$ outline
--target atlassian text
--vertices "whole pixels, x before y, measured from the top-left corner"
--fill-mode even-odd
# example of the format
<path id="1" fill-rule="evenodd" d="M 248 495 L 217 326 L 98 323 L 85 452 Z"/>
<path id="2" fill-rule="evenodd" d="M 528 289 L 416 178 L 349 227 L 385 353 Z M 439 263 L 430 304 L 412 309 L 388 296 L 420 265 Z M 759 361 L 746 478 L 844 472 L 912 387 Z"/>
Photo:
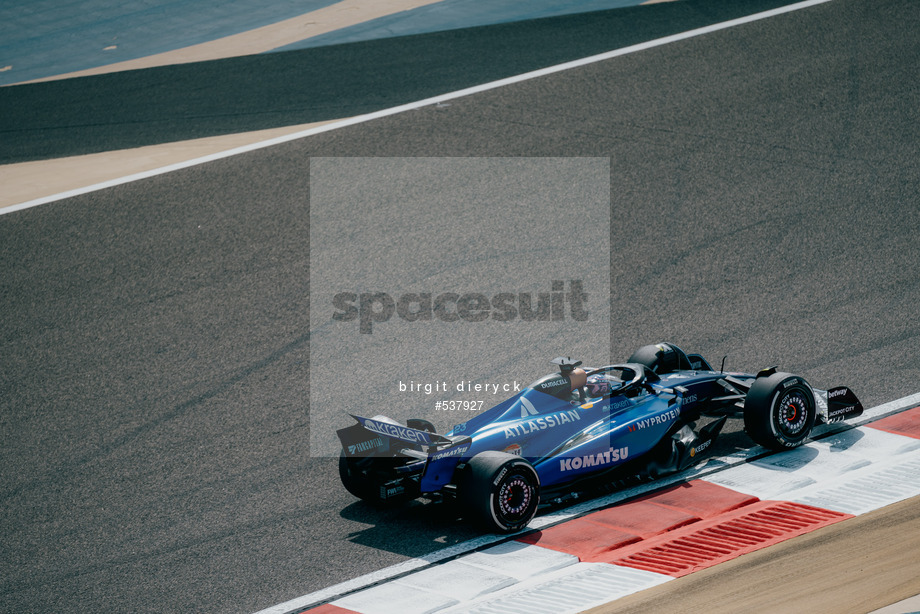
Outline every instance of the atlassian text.
<path id="1" fill-rule="evenodd" d="M 581 420 L 581 415 L 576 411 L 565 411 L 530 420 L 511 426 L 505 427 L 504 434 L 506 439 L 517 437 L 555 427 L 559 425 Z"/>

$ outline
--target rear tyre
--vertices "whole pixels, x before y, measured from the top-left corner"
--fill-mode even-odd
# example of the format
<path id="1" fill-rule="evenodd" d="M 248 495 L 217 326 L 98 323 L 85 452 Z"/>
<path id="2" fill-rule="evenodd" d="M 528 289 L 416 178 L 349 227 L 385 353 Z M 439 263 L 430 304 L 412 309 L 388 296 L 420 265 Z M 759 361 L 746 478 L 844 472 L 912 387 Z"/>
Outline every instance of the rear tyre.
<path id="1" fill-rule="evenodd" d="M 661 344 L 641 346 L 629 359 L 628 363 L 636 363 L 644 365 L 657 375 L 661 375 L 684 369 L 690 369 L 691 365 L 685 353 L 676 346 L 669 343 L 659 343 Z"/>
<path id="2" fill-rule="evenodd" d="M 347 491 L 354 496 L 366 502 L 379 507 L 387 507 L 402 504 L 418 496 L 417 492 L 407 489 L 405 485 L 396 484 L 386 485 L 386 479 L 375 479 L 379 475 L 388 475 L 392 473 L 389 469 L 395 467 L 394 459 L 373 457 L 365 458 L 349 458 L 341 450 L 338 464 L 340 480 Z"/>
<path id="3" fill-rule="evenodd" d="M 536 514 L 540 499 L 540 486 L 538 473 L 528 461 L 518 456 L 502 452 L 488 451 L 476 455 L 469 461 L 460 481 L 459 487 L 461 499 L 473 520 L 488 530 L 503 533 L 510 533 L 523 529 Z"/>
<path id="4" fill-rule="evenodd" d="M 412 418 L 407 420 L 407 427 L 416 429 L 424 431 L 431 433 L 436 433 L 436 429 L 431 422 L 423 419 L 416 418 Z"/>
<path id="5" fill-rule="evenodd" d="M 343 451 L 340 453 L 338 466 L 340 479 L 343 485 L 349 493 L 358 498 L 367 501 L 371 501 L 380 497 L 374 497 L 374 490 L 367 480 L 363 478 L 362 473 L 358 467 L 356 461 L 348 458 Z"/>
<path id="6" fill-rule="evenodd" d="M 751 387 L 746 397 L 744 409 L 745 428 L 749 435 L 756 443 L 773 450 L 787 450 L 801 445 L 809 436 L 816 420 L 816 410 L 813 391 L 801 377 L 786 373 L 775 373 L 767 377 L 758 378 Z"/>

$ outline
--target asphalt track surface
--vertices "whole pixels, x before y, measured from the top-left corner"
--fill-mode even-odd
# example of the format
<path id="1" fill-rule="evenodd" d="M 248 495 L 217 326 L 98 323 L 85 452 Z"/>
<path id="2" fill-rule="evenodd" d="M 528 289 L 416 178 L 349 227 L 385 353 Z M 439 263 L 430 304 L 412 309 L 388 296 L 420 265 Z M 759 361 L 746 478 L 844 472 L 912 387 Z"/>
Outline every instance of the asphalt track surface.
<path id="1" fill-rule="evenodd" d="M 309 302 L 309 159 L 318 156 L 598 156 L 610 158 L 610 356 L 626 358 L 640 344 L 667 339 L 744 371 L 776 363 L 820 386 L 848 383 L 869 407 L 916 392 L 920 250 L 915 239 L 920 228 L 916 58 L 920 10 L 908 0 L 836 0 L 809 9 L 480 94 L 0 217 L 3 312 L 0 428 L 3 432 L 0 609 L 7 611 L 251 612 L 476 535 L 446 506 L 423 504 L 383 512 L 355 502 L 338 484 L 334 459 L 309 458 L 309 330 L 329 318 L 329 307 Z M 73 151 L 133 141 L 102 128 L 97 143 L 78 130 L 59 140 Z M 509 367 L 529 379 L 544 358 L 538 348 Z M 715 454 L 748 445 L 737 424 L 732 424 Z M 459 348 L 457 368 L 489 356 L 489 348 Z M 133 75 L 137 90 L 172 81 L 154 71 Z M 382 233 L 368 251 L 384 253 L 401 235 Z M 38 142 L 58 143 L 48 126 L 32 123 Z M 24 145 L 8 149 L 8 161 L 38 156 Z M 362 203 L 343 203 L 343 213 L 361 223 Z M 564 211 L 577 243 L 579 210 Z M 475 244 L 476 228 L 452 227 L 465 240 Z M 445 222 L 432 219 L 422 232 L 439 233 Z M 511 334 L 495 337 L 496 348 L 515 344 Z M 536 209 L 526 215 L 555 217 L 560 211 Z M 163 113 L 162 100 L 148 95 L 151 108 Z M 561 259 L 560 275 L 569 280 L 570 264 Z"/>
<path id="2" fill-rule="evenodd" d="M 753 0 L 730 2 L 686 1 L 447 31 L 280 53 L 271 53 L 82 78 L 0 88 L 0 164 L 74 155 L 349 117 L 418 100 L 772 8 L 791 3 L 787 0 Z"/>

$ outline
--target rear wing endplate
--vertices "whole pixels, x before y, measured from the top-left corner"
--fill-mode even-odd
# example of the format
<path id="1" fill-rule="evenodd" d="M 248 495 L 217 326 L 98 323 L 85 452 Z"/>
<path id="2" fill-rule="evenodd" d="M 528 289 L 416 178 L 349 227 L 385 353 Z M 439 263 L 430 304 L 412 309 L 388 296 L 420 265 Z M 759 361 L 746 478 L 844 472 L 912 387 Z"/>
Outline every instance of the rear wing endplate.
<path id="1" fill-rule="evenodd" d="M 832 388 L 826 392 L 815 390 L 816 400 L 818 400 L 818 414 L 819 420 L 829 424 L 858 417 L 863 414 L 864 408 L 854 393 L 848 388 L 844 386 Z"/>

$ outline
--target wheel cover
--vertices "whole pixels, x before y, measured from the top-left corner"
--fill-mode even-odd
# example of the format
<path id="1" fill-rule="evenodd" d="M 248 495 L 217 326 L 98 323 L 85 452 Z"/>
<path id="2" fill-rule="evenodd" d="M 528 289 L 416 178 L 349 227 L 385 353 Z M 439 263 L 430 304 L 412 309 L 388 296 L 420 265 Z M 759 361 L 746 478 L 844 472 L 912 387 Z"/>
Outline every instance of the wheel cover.
<path id="1" fill-rule="evenodd" d="M 791 390 L 782 395 L 774 414 L 774 421 L 777 431 L 784 436 L 793 439 L 800 437 L 808 428 L 809 408 L 808 400 L 802 390 Z"/>

